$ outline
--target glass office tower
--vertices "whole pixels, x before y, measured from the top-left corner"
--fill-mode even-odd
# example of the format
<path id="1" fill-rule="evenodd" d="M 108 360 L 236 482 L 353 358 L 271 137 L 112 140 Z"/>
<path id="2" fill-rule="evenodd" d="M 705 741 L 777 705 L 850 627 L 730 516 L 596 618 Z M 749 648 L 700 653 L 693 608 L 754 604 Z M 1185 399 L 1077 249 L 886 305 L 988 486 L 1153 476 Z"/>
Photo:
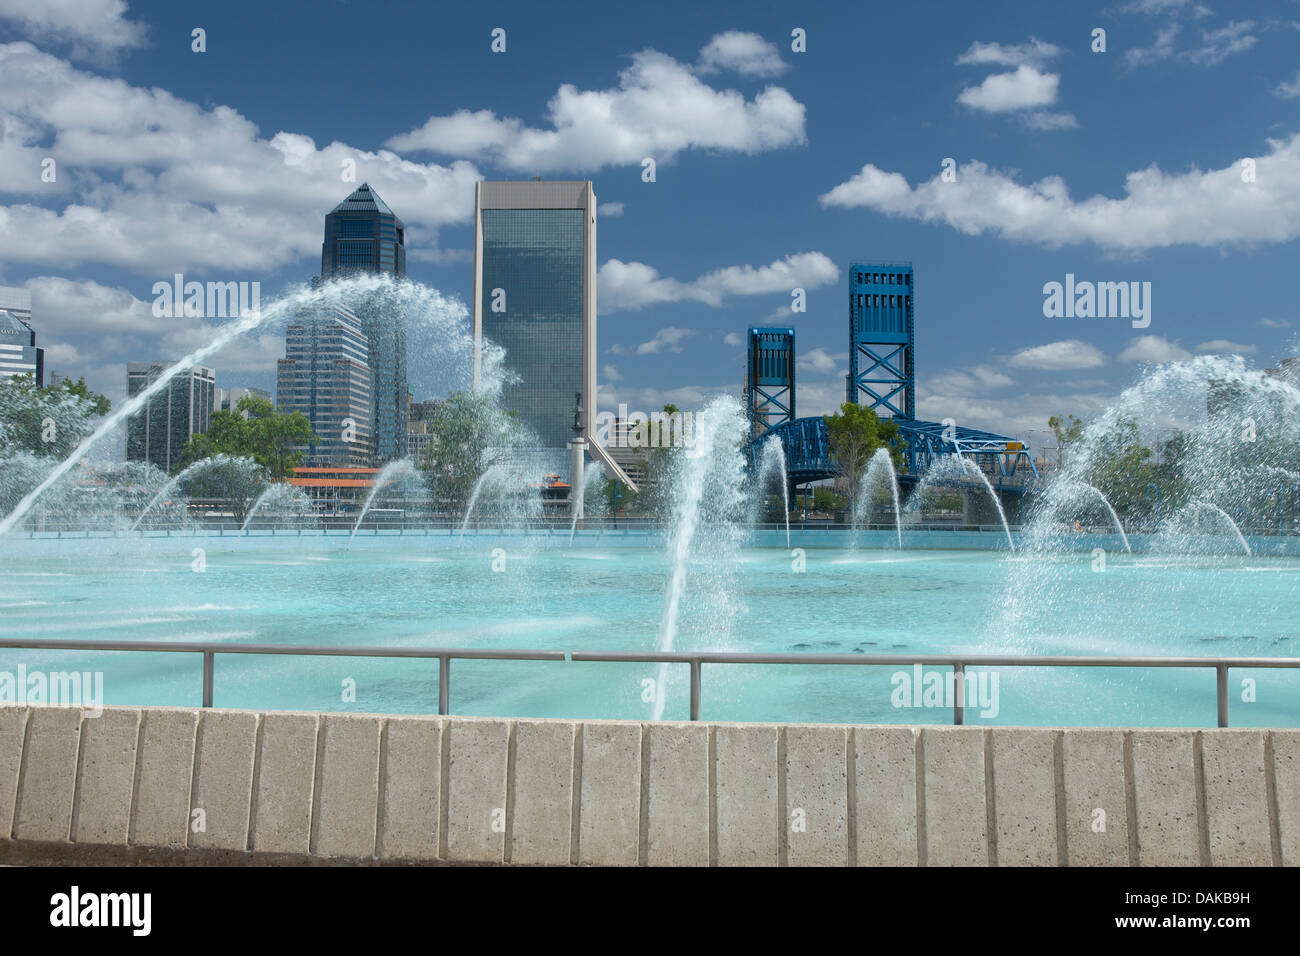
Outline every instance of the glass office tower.
<path id="1" fill-rule="evenodd" d="M 367 362 L 369 347 L 357 316 L 338 306 L 298 316 L 286 329 L 286 357 L 277 362 L 277 406 L 282 413 L 301 412 L 309 421 L 318 442 L 303 449 L 305 466 L 366 466 L 372 461 L 372 372 Z"/>
<path id="2" fill-rule="evenodd" d="M 404 223 L 366 182 L 326 215 L 321 270 L 322 281 L 355 273 L 388 273 L 397 278 L 405 278 Z M 407 403 L 406 316 L 392 313 L 390 304 L 380 297 L 373 303 L 359 304 L 354 310 L 368 342 L 367 362 L 372 376 L 372 420 L 370 429 L 373 460 L 380 463 L 403 458 L 407 452 Z"/>
<path id="3" fill-rule="evenodd" d="M 519 379 L 503 386 L 503 403 L 532 432 L 559 475 L 569 471 L 564 448 L 573 437 L 575 395 L 582 394 L 584 435 L 589 453 L 621 480 L 627 477 L 592 436 L 597 409 L 596 366 L 596 201 L 590 181 L 550 182 L 535 180 L 523 182 L 481 182 L 476 185 L 474 321 L 475 383 L 481 378 L 481 347 L 485 339 L 505 349 L 505 368 Z"/>
<path id="4" fill-rule="evenodd" d="M 215 374 L 212 368 L 196 366 L 172 376 L 165 388 L 152 396 L 141 410 L 127 418 L 126 458 L 132 461 L 148 461 L 164 471 L 170 472 L 181 463 L 185 446 L 193 435 L 204 433 L 208 430 L 215 397 Z M 135 397 L 160 378 L 172 363 L 160 361 L 149 363 L 127 363 L 127 398 Z"/>

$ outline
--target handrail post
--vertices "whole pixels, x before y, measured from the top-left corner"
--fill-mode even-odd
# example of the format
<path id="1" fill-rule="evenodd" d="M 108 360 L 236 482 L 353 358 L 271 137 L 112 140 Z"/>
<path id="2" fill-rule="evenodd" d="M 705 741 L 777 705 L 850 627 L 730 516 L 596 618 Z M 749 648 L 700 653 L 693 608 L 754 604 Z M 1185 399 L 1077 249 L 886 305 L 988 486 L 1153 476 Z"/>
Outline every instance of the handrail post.
<path id="1" fill-rule="evenodd" d="M 450 658 L 444 655 L 439 657 L 439 715 L 444 716 L 448 714 L 449 704 Z"/>
<path id="2" fill-rule="evenodd" d="M 1228 672 L 1228 665 L 1224 663 L 1216 664 L 1217 682 L 1218 727 L 1225 728 L 1229 726 Z"/>
<path id="3" fill-rule="evenodd" d="M 696 721 L 700 720 L 701 674 L 701 662 L 697 657 L 690 660 L 690 721 Z"/>
<path id="4" fill-rule="evenodd" d="M 214 650 L 203 650 L 203 700 L 202 707 L 207 708 L 213 708 L 214 666 Z"/>
<path id="5" fill-rule="evenodd" d="M 964 662 L 955 662 L 953 666 L 954 670 L 954 725 L 963 725 L 964 721 Z"/>

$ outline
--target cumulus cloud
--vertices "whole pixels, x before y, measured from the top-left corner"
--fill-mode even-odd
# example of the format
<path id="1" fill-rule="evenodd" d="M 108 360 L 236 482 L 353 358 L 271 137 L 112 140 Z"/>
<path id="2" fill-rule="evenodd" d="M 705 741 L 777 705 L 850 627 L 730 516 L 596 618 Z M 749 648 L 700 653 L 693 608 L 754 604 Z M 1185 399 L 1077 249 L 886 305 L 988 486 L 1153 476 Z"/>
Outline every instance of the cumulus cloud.
<path id="1" fill-rule="evenodd" d="M 718 308 L 728 296 L 788 292 L 797 287 L 811 289 L 835 282 L 839 277 L 838 267 L 820 251 L 790 255 L 764 266 L 732 266 L 712 271 L 692 281 L 687 282 L 660 276 L 657 270 L 647 264 L 610 259 L 600 267 L 598 274 L 598 296 L 602 313 L 632 310 L 666 302 L 697 301 Z"/>
<path id="2" fill-rule="evenodd" d="M 988 77 L 977 86 L 964 88 L 958 96 L 957 101 L 978 110 L 997 113 L 1013 111 L 1048 105 L 1056 101 L 1059 84 L 1059 75 L 1043 73 L 1028 65 L 1021 65 L 1013 72 L 995 74 Z"/>
<path id="3" fill-rule="evenodd" d="M 685 339 L 697 333 L 693 330 L 677 327 L 667 327 L 659 329 L 651 339 L 638 345 L 635 350 L 637 355 L 655 354 L 662 351 L 677 352 L 682 352 L 682 344 Z"/>
<path id="4" fill-rule="evenodd" d="M 1191 353 L 1177 344 L 1162 336 L 1144 335 L 1137 338 L 1119 354 L 1119 360 L 1141 363 L 1158 363 L 1184 361 L 1191 358 Z"/>
<path id="5" fill-rule="evenodd" d="M 739 333 L 732 332 L 725 335 L 723 341 L 724 344 L 730 346 L 739 346 L 743 343 L 743 339 Z"/>
<path id="6" fill-rule="evenodd" d="M 829 374 L 844 366 L 848 359 L 848 353 L 842 353 L 830 354 L 820 347 L 805 352 L 797 356 L 796 365 L 798 371 L 805 371 L 817 374 Z"/>
<path id="7" fill-rule="evenodd" d="M 1220 169 L 1168 174 L 1155 165 L 1126 175 L 1124 198 L 1097 196 L 1077 201 L 1062 178 L 1052 175 L 1027 186 L 977 160 L 959 167 L 957 183 L 944 183 L 938 174 L 913 188 L 903 175 L 867 164 L 859 173 L 819 197 L 824 207 L 867 208 L 892 216 L 943 223 L 969 236 L 989 232 L 1006 239 L 1034 242 L 1052 247 L 1089 242 L 1107 249 L 1137 251 L 1183 244 L 1204 246 L 1287 241 L 1300 235 L 1300 133 L 1286 140 L 1270 140 L 1268 153 L 1256 158 L 1256 182 L 1242 182 L 1240 159 Z"/>
<path id="8" fill-rule="evenodd" d="M 1261 318 L 1260 325 L 1268 328 L 1279 329 L 1291 327 L 1292 323 L 1288 320 L 1280 320 L 1269 318 Z"/>
<path id="9" fill-rule="evenodd" d="M 0 0 L 0 20 L 12 21 L 29 39 L 48 44 L 68 44 L 73 58 L 104 62 L 111 61 L 115 53 L 144 45 L 147 30 L 144 25 L 126 19 L 127 3 L 123 0 Z"/>
<path id="10" fill-rule="evenodd" d="M 1093 368 L 1105 364 L 1105 355 L 1096 347 L 1076 339 L 1070 339 L 1024 349 L 1013 355 L 1008 361 L 1011 365 L 1020 368 L 1052 371 Z"/>
<path id="11" fill-rule="evenodd" d="M 717 90 L 702 81 L 691 68 L 658 51 L 646 50 L 632 56 L 632 64 L 619 73 L 618 87 L 599 90 L 580 90 L 569 84 L 562 85 L 547 105 L 548 127 L 531 127 L 519 118 L 502 117 L 489 110 L 461 110 L 448 116 L 430 117 L 423 125 L 387 140 L 386 147 L 405 152 L 422 151 L 487 162 L 506 169 L 545 173 L 576 170 L 594 171 L 610 166 L 638 164 L 647 156 L 665 164 L 689 148 L 751 154 L 805 143 L 805 107 L 783 88 L 769 86 L 749 101 L 736 90 Z"/>
<path id="12" fill-rule="evenodd" d="M 606 202 L 598 205 L 597 209 L 599 217 L 612 218 L 622 217 L 624 210 L 624 204 L 620 202 Z"/>
<path id="13" fill-rule="evenodd" d="M 729 70 L 748 76 L 763 78 L 779 75 L 788 69 L 788 64 L 783 61 L 776 45 L 764 39 L 759 34 L 730 30 L 715 36 L 701 51 L 697 72 L 708 73 Z"/>
<path id="14" fill-rule="evenodd" d="M 214 268 L 263 272 L 306 257 L 319 256 L 322 215 L 366 179 L 408 223 L 408 244 L 417 255 L 422 245 L 435 246 L 439 226 L 471 220 L 474 183 L 483 177 L 466 161 L 446 166 L 408 162 L 390 151 L 367 152 L 336 141 L 320 148 L 309 136 L 283 131 L 264 139 L 252 122 L 227 106 L 201 107 L 160 89 L 134 87 L 122 80 L 89 74 L 24 42 L 0 45 L 0 168 L 7 170 L 0 191 L 32 200 L 0 207 L 0 260 L 43 265 L 101 263 L 152 276 Z M 57 184 L 41 183 L 41 160 L 48 155 L 57 161 Z M 355 164 L 356 182 L 343 182 L 344 161 Z"/>

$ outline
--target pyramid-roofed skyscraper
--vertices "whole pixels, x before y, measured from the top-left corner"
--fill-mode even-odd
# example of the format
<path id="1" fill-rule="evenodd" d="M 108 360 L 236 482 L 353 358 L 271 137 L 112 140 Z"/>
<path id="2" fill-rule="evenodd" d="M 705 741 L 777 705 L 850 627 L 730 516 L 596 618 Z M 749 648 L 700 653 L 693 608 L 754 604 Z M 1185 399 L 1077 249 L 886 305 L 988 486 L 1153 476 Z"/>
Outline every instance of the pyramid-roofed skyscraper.
<path id="1" fill-rule="evenodd" d="M 326 216 L 320 279 L 327 280 L 358 273 L 387 273 L 399 279 L 405 277 L 404 223 L 368 183 L 363 183 Z M 373 378 L 373 440 L 375 461 L 380 463 L 399 459 L 407 455 L 407 411 L 406 316 L 386 313 L 382 297 L 354 310 L 369 341 L 369 364 Z"/>

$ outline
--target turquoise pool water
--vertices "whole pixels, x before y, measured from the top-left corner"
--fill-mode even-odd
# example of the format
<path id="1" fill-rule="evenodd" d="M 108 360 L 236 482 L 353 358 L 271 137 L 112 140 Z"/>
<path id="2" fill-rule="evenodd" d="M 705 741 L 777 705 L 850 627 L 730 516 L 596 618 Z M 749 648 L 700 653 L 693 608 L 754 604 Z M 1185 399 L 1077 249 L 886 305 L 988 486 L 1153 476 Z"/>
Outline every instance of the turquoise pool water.
<path id="1" fill-rule="evenodd" d="M 9 540 L 0 551 L 0 637 L 42 639 L 197 640 L 297 644 L 654 650 L 663 612 L 667 562 L 663 547 L 542 547 L 537 541 L 402 537 L 359 538 L 348 552 L 341 537 Z M 1300 655 L 1300 558 L 1110 553 L 1100 571 L 1091 552 L 1028 556 L 998 551 L 809 549 L 801 573 L 785 549 L 752 548 L 724 566 L 702 558 L 690 567 L 676 649 L 786 652 L 1095 654 L 1291 657 Z M 1213 726 L 1216 684 L 1211 670 L 997 668 L 997 700 L 967 704 L 967 724 Z M 460 661 L 452 663 L 451 710 L 468 715 L 649 719 L 653 692 L 667 693 L 667 718 L 688 716 L 687 667 L 674 664 L 662 689 L 656 664 Z M 911 668 L 753 665 L 705 665 L 702 697 L 704 719 L 836 722 L 950 723 L 948 707 L 897 706 Z M 214 704 L 220 707 L 409 713 L 437 711 L 437 661 L 217 656 Z M 199 655 L 0 650 L 0 670 L 102 670 L 106 703 L 196 705 L 202 692 Z M 1231 673 L 1233 726 L 1300 726 L 1300 673 L 1259 669 Z"/>

